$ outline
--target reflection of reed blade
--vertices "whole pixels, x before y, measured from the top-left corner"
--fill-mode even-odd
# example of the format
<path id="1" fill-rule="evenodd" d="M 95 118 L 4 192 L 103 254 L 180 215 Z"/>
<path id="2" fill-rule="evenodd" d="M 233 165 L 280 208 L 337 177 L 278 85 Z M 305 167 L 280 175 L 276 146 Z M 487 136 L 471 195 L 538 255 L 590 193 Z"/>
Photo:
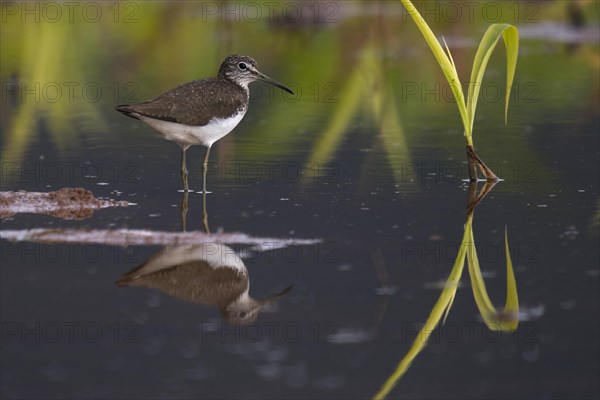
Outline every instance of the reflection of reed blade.
<path id="1" fill-rule="evenodd" d="M 467 216 L 472 215 L 474 211 L 477 206 L 494 187 L 499 181 L 487 181 L 482 188 L 478 195 L 477 192 L 477 186 L 478 186 L 476 182 L 470 182 L 469 187 L 469 195 L 467 207 Z"/>
<path id="2" fill-rule="evenodd" d="M 136 286 L 157 289 L 172 296 L 188 302 L 215 305 L 219 310 L 223 318 L 228 322 L 234 324 L 247 324 L 252 322 L 256 319 L 261 308 L 265 305 L 272 303 L 291 290 L 291 286 L 278 293 L 263 299 L 255 299 L 249 296 L 249 278 L 247 269 L 240 257 L 229 247 L 221 244 L 211 243 L 206 244 L 177 246 L 167 247 L 147 260 L 144 264 L 127 273 L 116 281 L 117 286 Z"/>
<path id="3" fill-rule="evenodd" d="M 460 247 L 450 274 L 438 299 L 424 325 L 411 346 L 407 354 L 402 358 L 393 372 L 375 395 L 374 399 L 382 399 L 386 397 L 408 370 L 414 360 L 426 346 L 429 338 L 441 321 L 444 323 L 452 307 L 464 268 L 465 260 L 467 261 L 474 299 L 488 329 L 500 331 L 513 331 L 517 328 L 519 320 L 519 306 L 516 282 L 509 250 L 507 233 L 505 233 L 505 244 L 507 261 L 507 280 L 506 301 L 504 309 L 499 311 L 495 309 L 488 295 L 478 262 L 472 225 L 473 221 L 475 208 L 492 189 L 497 183 L 492 181 L 485 184 L 478 195 L 476 182 L 471 182 L 469 189 L 467 209 L 467 218 Z"/>

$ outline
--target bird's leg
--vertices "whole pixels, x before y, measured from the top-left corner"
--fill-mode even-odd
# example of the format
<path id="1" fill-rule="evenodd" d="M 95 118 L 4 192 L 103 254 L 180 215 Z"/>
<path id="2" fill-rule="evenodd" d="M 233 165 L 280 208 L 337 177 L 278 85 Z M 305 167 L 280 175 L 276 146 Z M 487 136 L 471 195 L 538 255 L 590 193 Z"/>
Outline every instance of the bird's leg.
<path id="1" fill-rule="evenodd" d="M 206 187 L 206 181 L 208 161 L 211 148 L 211 146 L 210 144 L 207 148 L 207 149 L 203 165 L 203 193 L 205 193 L 207 192 Z"/>
<path id="2" fill-rule="evenodd" d="M 181 174 L 184 186 L 184 191 L 187 192 L 189 191 L 188 182 L 188 171 L 186 165 L 186 151 L 188 147 L 182 146 L 181 148 L 182 152 L 181 163 Z"/>

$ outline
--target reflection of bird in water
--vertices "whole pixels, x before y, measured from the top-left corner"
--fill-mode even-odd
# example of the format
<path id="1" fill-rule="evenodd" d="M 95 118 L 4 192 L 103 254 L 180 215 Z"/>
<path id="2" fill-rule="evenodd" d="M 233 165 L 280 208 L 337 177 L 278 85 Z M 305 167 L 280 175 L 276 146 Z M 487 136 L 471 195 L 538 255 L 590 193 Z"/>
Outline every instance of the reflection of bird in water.
<path id="1" fill-rule="evenodd" d="M 208 244 L 173 246 L 167 247 L 150 258 L 140 266 L 127 273 L 116 281 L 117 286 L 138 286 L 160 290 L 174 297 L 193 303 L 211 304 L 217 306 L 224 319 L 228 322 L 234 324 L 247 324 L 253 322 L 257 317 L 262 306 L 272 303 L 291 290 L 292 285 L 280 292 L 262 300 L 253 299 L 249 294 L 249 278 L 247 269 L 240 257 L 229 247 L 221 244 L 207 243 Z"/>

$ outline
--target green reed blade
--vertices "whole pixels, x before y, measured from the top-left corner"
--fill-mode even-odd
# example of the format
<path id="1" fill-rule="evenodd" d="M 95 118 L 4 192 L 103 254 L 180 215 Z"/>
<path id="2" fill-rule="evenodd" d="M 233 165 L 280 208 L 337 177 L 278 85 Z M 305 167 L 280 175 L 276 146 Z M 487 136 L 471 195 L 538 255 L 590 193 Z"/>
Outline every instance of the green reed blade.
<path id="1" fill-rule="evenodd" d="M 507 91 L 505 105 L 505 123 L 507 123 L 510 94 L 515 74 L 518 54 L 519 42 L 518 28 L 509 24 L 493 24 L 489 27 L 481 41 L 476 54 L 472 70 L 471 79 L 469 86 L 467 101 L 465 99 L 461 83 L 449 49 L 446 43 L 446 52 L 414 5 L 410 0 L 400 0 L 425 38 L 445 76 L 456 99 L 456 103 L 464 126 L 464 134 L 469 145 L 473 146 L 472 134 L 476 107 L 483 77 L 490 57 L 498 41 L 502 35 L 505 43 L 507 58 Z"/>
<path id="2" fill-rule="evenodd" d="M 490 330 L 499 331 L 513 331 L 517 328 L 519 320 L 519 308 L 517 288 L 508 244 L 507 232 L 505 230 L 505 240 L 507 279 L 507 286 L 505 307 L 503 311 L 496 310 L 488 295 L 481 271 L 476 251 L 473 232 L 471 223 L 467 227 L 468 238 L 467 243 L 467 261 L 474 298 L 481 315 Z"/>
<path id="3" fill-rule="evenodd" d="M 423 18 L 410 0 L 401 0 L 401 1 L 414 21 L 426 40 L 443 72 L 456 99 L 456 103 L 458 107 L 465 130 L 471 125 L 468 122 L 468 117 L 464 95 L 461 83 L 456 69 L 451 58 L 445 52 L 443 48 Z"/>
<path id="4" fill-rule="evenodd" d="M 518 30 L 515 26 L 508 24 L 492 24 L 487 30 L 480 43 L 474 61 L 469 86 L 467 101 L 467 113 L 470 124 L 468 132 L 472 134 L 476 108 L 483 78 L 490 57 L 500 38 L 503 37 L 505 43 L 507 58 L 507 84 L 505 106 L 505 123 L 507 123 L 510 94 L 516 69 L 519 44 L 519 37 Z"/>
<path id="5" fill-rule="evenodd" d="M 466 255 L 468 248 L 467 242 L 468 234 L 467 230 L 465 230 L 460 248 L 449 276 L 439 297 L 423 327 L 418 334 L 408 352 L 399 363 L 394 372 L 390 375 L 374 397 L 374 399 L 384 399 L 394 387 L 409 368 L 412 362 L 425 347 L 429 338 L 439 323 L 441 319 L 447 317 L 454 300 L 461 276 L 464 268 Z"/>

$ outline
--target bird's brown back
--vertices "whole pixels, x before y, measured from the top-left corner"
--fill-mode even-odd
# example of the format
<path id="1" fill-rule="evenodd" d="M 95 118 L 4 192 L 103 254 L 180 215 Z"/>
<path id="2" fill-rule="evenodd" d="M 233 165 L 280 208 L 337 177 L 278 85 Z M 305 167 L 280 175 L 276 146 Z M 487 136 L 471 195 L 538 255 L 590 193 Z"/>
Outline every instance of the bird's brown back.
<path id="1" fill-rule="evenodd" d="M 172 89 L 152 100 L 140 103 L 128 105 L 120 105 L 115 108 L 126 115 L 135 118 L 139 115 L 155 119 L 193 126 L 204 126 L 213 118 L 227 118 L 245 110 L 249 94 L 247 90 L 227 80 L 218 78 L 209 78 L 189 82 Z"/>

